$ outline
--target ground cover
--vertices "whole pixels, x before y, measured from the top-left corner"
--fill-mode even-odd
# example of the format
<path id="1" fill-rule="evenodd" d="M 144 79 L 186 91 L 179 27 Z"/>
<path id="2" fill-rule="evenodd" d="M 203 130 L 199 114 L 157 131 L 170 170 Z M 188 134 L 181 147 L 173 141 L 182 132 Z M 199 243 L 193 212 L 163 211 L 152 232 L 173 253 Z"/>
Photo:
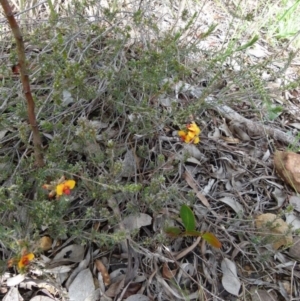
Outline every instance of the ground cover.
<path id="1" fill-rule="evenodd" d="M 2 276 L 1 281 L 1 297 L 12 301 L 20 295 L 26 300 L 37 298 L 60 300 L 254 300 L 297 300 L 299 296 L 299 229 L 297 180 L 289 181 L 291 174 L 286 175 L 286 157 L 275 151 L 297 152 L 299 148 L 299 69 L 297 16 L 299 1 L 236 2 L 212 1 L 87 1 L 43 1 L 11 2 L 23 33 L 37 121 L 42 140 L 44 166 L 37 168 L 25 100 L 20 82 L 16 46 L 5 17 L 1 17 L 0 152 L 1 179 L 0 199 L 1 221 L 0 231 Z M 216 240 L 205 234 L 202 240 L 198 233 L 212 233 Z M 292 165 L 297 166 L 297 157 L 292 157 Z"/>

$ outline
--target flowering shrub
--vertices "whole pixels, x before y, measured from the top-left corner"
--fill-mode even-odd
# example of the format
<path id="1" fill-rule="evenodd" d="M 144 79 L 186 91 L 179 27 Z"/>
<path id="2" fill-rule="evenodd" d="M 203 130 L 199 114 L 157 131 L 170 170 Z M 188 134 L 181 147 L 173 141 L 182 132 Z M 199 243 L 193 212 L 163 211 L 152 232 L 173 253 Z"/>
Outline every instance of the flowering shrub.
<path id="1" fill-rule="evenodd" d="M 199 128 L 195 122 L 191 122 L 193 123 L 188 124 L 186 130 L 182 130 L 178 131 L 178 135 L 180 136 L 181 140 L 185 142 L 186 143 L 192 143 L 196 144 L 200 142 L 200 140 L 199 136 L 201 132 L 200 128 Z"/>

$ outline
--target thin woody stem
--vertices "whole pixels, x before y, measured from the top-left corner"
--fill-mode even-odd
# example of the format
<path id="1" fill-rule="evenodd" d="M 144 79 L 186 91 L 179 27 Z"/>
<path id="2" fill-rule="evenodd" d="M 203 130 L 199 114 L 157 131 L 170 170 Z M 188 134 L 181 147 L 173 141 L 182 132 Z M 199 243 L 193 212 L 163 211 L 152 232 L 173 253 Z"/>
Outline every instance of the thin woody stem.
<path id="1" fill-rule="evenodd" d="M 26 59 L 23 38 L 21 31 L 15 18 L 10 5 L 7 0 L 0 0 L 2 6 L 6 17 L 11 28 L 13 34 L 16 41 L 17 51 L 19 63 L 20 72 L 20 76 L 23 88 L 23 90 L 27 103 L 28 118 L 32 131 L 33 135 L 34 155 L 35 153 L 36 164 L 39 168 L 45 165 L 42 152 L 42 143 L 39 131 L 36 120 L 35 111 L 34 109 L 35 105 L 31 92 L 29 78 L 27 69 L 26 64 Z"/>

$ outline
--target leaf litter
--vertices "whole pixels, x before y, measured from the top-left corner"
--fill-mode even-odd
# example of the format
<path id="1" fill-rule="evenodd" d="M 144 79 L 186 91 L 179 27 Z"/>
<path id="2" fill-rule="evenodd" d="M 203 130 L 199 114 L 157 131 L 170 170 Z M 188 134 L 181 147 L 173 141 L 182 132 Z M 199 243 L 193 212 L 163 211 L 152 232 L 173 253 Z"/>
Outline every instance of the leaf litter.
<path id="1" fill-rule="evenodd" d="M 66 290 L 69 298 L 76 300 L 131 300 L 148 300 L 158 296 L 165 300 L 229 299 L 240 294 L 242 285 L 249 289 L 252 300 L 286 299 L 290 292 L 299 298 L 299 293 L 290 291 L 285 280 L 287 275 L 299 292 L 299 267 L 290 263 L 287 254 L 299 261 L 299 242 L 290 231 L 288 223 L 298 230 L 298 217 L 296 211 L 286 215 L 284 221 L 277 210 L 284 207 L 287 200 L 298 211 L 298 200 L 292 188 L 298 190 L 298 170 L 289 168 L 299 165 L 296 154 L 273 155 L 269 150 L 269 137 L 273 138 L 279 149 L 283 143 L 289 143 L 293 140 L 279 123 L 267 125 L 257 122 L 250 113 L 248 99 L 240 104 L 233 104 L 237 90 L 233 83 L 228 82 L 228 92 L 233 100 L 230 106 L 218 103 L 217 91 L 205 99 L 207 110 L 195 114 L 197 122 L 201 120 L 203 126 L 200 145 L 187 144 L 179 145 L 177 140 L 167 136 L 158 146 L 152 141 L 146 140 L 147 133 L 136 135 L 137 142 L 146 145 L 150 142 L 154 150 L 143 157 L 132 146 L 121 149 L 118 159 L 122 167 L 117 179 L 127 183 L 138 176 L 147 182 L 159 169 L 153 170 L 147 178 L 152 162 L 150 158 L 160 151 L 174 174 L 165 176 L 170 187 L 175 186 L 179 188 L 180 201 L 188 204 L 196 211 L 197 227 L 202 231 L 211 231 L 224 243 L 221 251 L 211 247 L 199 238 L 179 238 L 165 241 L 162 245 L 155 240 L 153 245 L 139 243 L 163 234 L 163 224 L 155 229 L 153 224 L 156 217 L 145 205 L 134 199 L 138 213 L 124 217 L 123 213 L 131 197 L 125 193 L 115 194 L 115 200 L 107 203 L 120 222 L 118 228 L 126 232 L 118 247 L 107 250 L 97 241 L 93 241 L 93 248 L 101 250 L 95 254 L 86 246 L 82 246 L 72 238 L 67 246 L 61 249 L 52 242 L 45 240 L 41 246 L 46 260 L 39 260 L 46 268 L 41 273 Z M 203 89 L 188 83 L 182 82 L 173 86 L 174 101 L 160 101 L 163 106 L 184 105 L 184 101 L 195 101 L 203 94 Z M 106 130 L 109 138 L 124 137 L 124 125 L 112 127 L 103 121 L 96 122 L 84 117 L 88 125 L 99 132 Z M 170 199 L 159 212 L 166 222 L 179 215 L 178 208 Z M 267 57 L 271 53 L 261 45 L 247 52 L 256 59 Z M 88 152 L 78 145 L 76 152 L 95 155 L 101 151 L 101 147 L 94 141 L 90 144 Z M 65 106 L 74 105 L 75 95 L 65 88 L 62 100 Z M 6 285 L 16 286 L 25 283 L 25 276 L 7 277 Z M 18 289 L 12 286 L 5 297 L 20 300 Z M 242 70 L 236 59 L 225 72 Z M 99 166 L 99 178 L 107 167 Z M 273 172 L 273 157 L 276 170 L 282 181 Z M 105 140 L 103 131 L 96 142 Z M 209 36 L 210 43 L 216 43 L 215 37 Z M 1 139 L 6 138 L 8 131 L 3 131 Z M 129 122 L 137 122 L 138 118 L 130 118 Z M 290 125 L 297 128 L 295 119 Z M 243 116 L 238 113 L 241 109 L 245 112 Z M 183 292 L 182 287 L 188 288 L 188 292 Z M 286 248 L 294 243 L 287 253 Z M 92 205 L 87 200 L 80 201 Z M 96 267 L 91 269 L 93 261 Z M 181 161 L 177 166 L 175 160 Z M 166 99 L 173 99 L 166 95 Z"/>

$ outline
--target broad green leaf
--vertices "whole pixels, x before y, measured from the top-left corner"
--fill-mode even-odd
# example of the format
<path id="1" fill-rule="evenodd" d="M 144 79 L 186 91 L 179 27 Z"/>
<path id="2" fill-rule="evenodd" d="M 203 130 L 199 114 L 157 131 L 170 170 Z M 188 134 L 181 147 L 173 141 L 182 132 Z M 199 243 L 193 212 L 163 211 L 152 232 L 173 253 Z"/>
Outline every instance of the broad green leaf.
<path id="1" fill-rule="evenodd" d="M 174 227 L 168 227 L 164 229 L 164 232 L 168 235 L 172 237 L 176 237 L 180 236 L 182 232 L 180 228 Z"/>
<path id="2" fill-rule="evenodd" d="M 186 231 L 194 231 L 196 227 L 195 220 L 195 218 L 192 210 L 186 205 L 182 205 L 180 211 L 180 216 L 184 225 Z"/>
<path id="3" fill-rule="evenodd" d="M 217 239 L 215 235 L 209 232 L 206 232 L 202 234 L 202 238 L 206 241 L 211 245 L 216 248 L 221 248 L 222 246 L 221 242 Z"/>

